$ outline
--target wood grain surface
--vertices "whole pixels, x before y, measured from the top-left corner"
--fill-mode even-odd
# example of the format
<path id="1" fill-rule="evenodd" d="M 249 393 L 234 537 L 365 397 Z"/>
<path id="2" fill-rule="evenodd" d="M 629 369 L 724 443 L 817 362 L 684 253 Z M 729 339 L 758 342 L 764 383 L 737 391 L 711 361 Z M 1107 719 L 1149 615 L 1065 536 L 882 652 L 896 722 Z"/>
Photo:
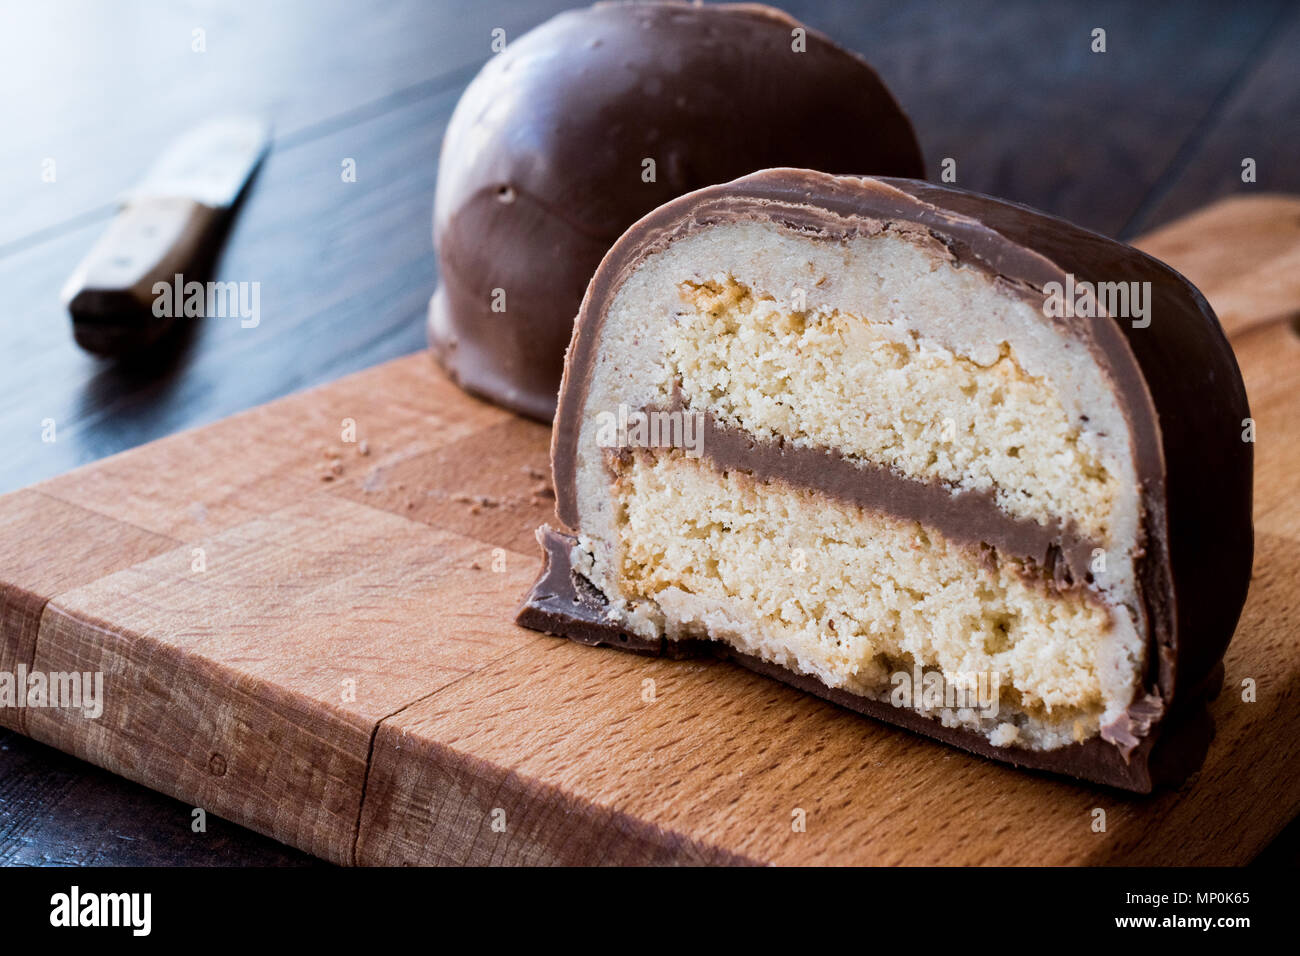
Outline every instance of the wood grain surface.
<path id="1" fill-rule="evenodd" d="M 190 432 L 175 435 L 0 499 L 0 661 L 44 672 L 102 671 L 107 685 L 104 714 L 94 721 L 70 709 L 25 708 L 0 719 L 37 740 L 325 859 L 341 863 L 1242 863 L 1254 858 L 1300 809 L 1300 461 L 1300 273 L 1278 269 L 1300 251 L 1300 198 L 1228 199 L 1139 242 L 1193 278 L 1222 312 L 1241 362 L 1257 427 L 1256 565 L 1246 612 L 1226 658 L 1227 686 L 1212 708 L 1220 732 L 1203 770 L 1179 791 L 1141 798 L 992 764 L 856 716 L 722 661 L 664 661 L 573 645 L 514 627 L 513 610 L 540 565 L 532 531 L 554 507 L 546 470 L 547 430 L 465 396 L 416 354 Z M 1241 695 L 1248 678 L 1258 687 L 1253 703 Z M 1096 810 L 1106 811 L 1106 831 L 1095 832 Z"/>

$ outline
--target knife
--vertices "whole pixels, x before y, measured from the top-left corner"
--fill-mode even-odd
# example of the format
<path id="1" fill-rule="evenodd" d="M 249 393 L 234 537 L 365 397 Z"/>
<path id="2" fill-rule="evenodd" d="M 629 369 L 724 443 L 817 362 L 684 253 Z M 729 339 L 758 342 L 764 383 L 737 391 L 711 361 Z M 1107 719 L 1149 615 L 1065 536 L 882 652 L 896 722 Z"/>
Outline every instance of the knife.
<path id="1" fill-rule="evenodd" d="M 206 281 L 228 226 L 231 209 L 268 150 L 270 125 L 256 117 L 233 116 L 210 120 L 176 140 L 155 163 L 138 186 L 127 193 L 116 217 L 64 286 L 61 298 L 71 314 L 74 336 L 80 347 L 99 355 L 120 357 L 153 344 L 173 325 L 181 304 L 162 303 L 155 309 L 155 283 L 174 284 L 179 274 L 185 283 Z"/>

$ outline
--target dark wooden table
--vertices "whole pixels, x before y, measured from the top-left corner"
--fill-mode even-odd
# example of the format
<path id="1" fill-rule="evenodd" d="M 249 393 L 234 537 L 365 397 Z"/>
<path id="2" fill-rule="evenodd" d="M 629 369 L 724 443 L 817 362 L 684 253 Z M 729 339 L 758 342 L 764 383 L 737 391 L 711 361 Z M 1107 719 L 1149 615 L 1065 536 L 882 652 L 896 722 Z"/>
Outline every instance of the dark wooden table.
<path id="1" fill-rule="evenodd" d="M 487 57 L 494 27 L 513 38 L 571 3 L 560 0 L 310 0 L 207 5 L 52 1 L 4 6 L 0 27 L 0 492 L 13 490 L 87 462 L 423 347 L 426 303 L 436 282 L 429 221 L 440 140 L 460 92 Z M 797 0 L 784 8 L 869 58 L 913 118 L 933 177 L 946 157 L 956 160 L 959 185 L 1034 205 L 1107 234 L 1128 238 L 1233 191 L 1300 191 L 1300 7 L 1283 1 L 1064 4 L 994 0 L 935 2 Z M 260 110 L 276 122 L 275 144 L 236 221 L 216 278 L 262 284 L 262 324 L 254 331 L 221 319 L 199 324 L 166 362 L 115 366 L 78 351 L 57 297 L 63 281 L 105 227 L 120 192 L 131 185 L 167 142 L 205 115 L 234 110 Z M 212 818 L 204 835 L 190 831 L 190 808 L 11 733 L 0 732 L 0 862 L 12 864 L 312 864 L 311 857 Z M 1261 859 L 1293 863 L 1300 841 L 1295 824 Z M 1106 53 L 1091 52 L 1093 29 L 1106 29 Z M 1256 160 L 1258 182 L 1240 180 L 1245 158 Z M 356 160 L 357 182 L 342 182 L 341 163 Z M 57 442 L 42 442 L 43 420 L 56 421 Z M 42 181 L 48 160 L 54 161 L 55 182 Z"/>

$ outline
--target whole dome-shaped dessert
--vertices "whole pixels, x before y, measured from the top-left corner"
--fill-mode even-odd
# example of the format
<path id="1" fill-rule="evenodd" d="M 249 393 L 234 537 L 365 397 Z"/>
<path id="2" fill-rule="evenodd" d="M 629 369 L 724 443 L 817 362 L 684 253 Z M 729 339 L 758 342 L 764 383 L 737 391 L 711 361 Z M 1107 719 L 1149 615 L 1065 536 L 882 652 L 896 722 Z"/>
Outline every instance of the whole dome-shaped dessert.
<path id="1" fill-rule="evenodd" d="M 429 308 L 429 342 L 438 361 L 463 388 L 526 416 L 549 422 L 554 413 L 566 347 L 586 285 L 609 247 L 638 218 L 679 195 L 768 167 L 793 166 L 833 173 L 921 177 L 924 165 L 912 127 L 886 87 L 863 59 L 778 10 L 755 4 L 701 6 L 676 3 L 604 4 L 560 14 L 514 41 L 486 64 L 464 93 L 451 119 L 442 148 L 434 216 L 434 237 L 440 268 L 439 286 Z"/>

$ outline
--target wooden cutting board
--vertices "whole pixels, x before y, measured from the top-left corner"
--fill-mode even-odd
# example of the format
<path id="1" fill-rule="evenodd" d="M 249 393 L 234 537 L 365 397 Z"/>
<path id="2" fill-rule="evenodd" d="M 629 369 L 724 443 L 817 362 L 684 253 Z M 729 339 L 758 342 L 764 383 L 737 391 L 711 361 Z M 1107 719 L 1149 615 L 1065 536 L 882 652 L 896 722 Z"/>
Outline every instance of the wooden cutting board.
<path id="1" fill-rule="evenodd" d="M 1226 690 L 1212 708 L 1220 730 L 1204 769 L 1179 791 L 1143 798 L 1006 768 L 866 720 L 724 662 L 656 660 L 575 645 L 514 627 L 513 612 L 541 563 L 532 530 L 551 515 L 546 429 L 464 396 L 417 354 L 197 430 L 179 434 L 0 498 L 0 671 L 103 672 L 105 708 L 97 720 L 67 709 L 0 709 L 0 723 L 218 815 L 338 863 L 1241 863 L 1252 859 L 1300 810 L 1300 276 L 1300 198 L 1270 196 L 1225 200 L 1138 243 L 1185 273 L 1205 291 L 1234 339 L 1257 424 L 1256 563 L 1249 601 L 1226 659 Z M 1257 686 L 1253 703 L 1242 699 L 1247 678 Z"/>

